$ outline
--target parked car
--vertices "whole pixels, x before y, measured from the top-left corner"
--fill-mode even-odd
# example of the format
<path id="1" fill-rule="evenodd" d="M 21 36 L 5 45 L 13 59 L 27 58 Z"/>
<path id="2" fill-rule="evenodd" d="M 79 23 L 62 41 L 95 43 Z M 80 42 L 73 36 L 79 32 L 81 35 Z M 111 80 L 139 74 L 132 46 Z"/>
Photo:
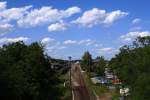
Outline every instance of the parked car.
<path id="1" fill-rule="evenodd" d="M 106 78 L 102 77 L 93 77 L 92 79 L 91 77 L 91 81 L 95 84 L 107 84 L 108 82 L 108 80 Z"/>

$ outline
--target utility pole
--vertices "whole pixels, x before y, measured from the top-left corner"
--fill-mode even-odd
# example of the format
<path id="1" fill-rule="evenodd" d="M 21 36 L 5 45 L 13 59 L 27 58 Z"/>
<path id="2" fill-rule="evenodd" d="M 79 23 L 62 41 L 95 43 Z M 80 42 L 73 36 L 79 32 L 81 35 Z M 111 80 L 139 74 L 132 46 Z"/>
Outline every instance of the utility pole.
<path id="1" fill-rule="evenodd" d="M 71 91 L 70 89 L 71 95 L 71 99 L 72 97 L 72 85 L 71 80 L 72 82 L 71 77 L 71 61 L 72 57 L 70 56 L 68 57 L 69 61 L 70 73 L 70 85 Z"/>

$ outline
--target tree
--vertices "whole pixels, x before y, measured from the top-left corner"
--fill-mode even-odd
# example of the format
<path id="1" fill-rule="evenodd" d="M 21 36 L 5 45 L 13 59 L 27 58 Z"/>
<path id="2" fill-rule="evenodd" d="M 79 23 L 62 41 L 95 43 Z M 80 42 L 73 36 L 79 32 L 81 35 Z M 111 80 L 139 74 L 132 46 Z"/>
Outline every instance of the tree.
<path id="1" fill-rule="evenodd" d="M 150 56 L 150 38 L 149 36 L 147 37 L 139 37 L 134 41 L 132 45 L 128 46 L 123 46 L 120 50 L 119 54 L 118 54 L 110 61 L 110 65 L 120 78 L 123 82 L 124 84 L 129 86 L 131 90 L 131 97 L 130 95 L 131 100 L 149 100 L 150 90 L 150 84 L 149 86 L 150 78 L 147 76 L 150 76 Z"/>
<path id="2" fill-rule="evenodd" d="M 81 65 L 82 69 L 86 70 L 90 72 L 92 68 L 92 58 L 91 54 L 87 51 L 86 51 L 83 56 L 81 61 Z"/>
<path id="3" fill-rule="evenodd" d="M 97 62 L 96 65 L 95 64 L 93 71 L 94 69 L 94 73 L 95 72 L 98 74 L 103 76 L 104 74 L 106 63 L 106 61 L 103 56 L 98 57 L 100 56 L 98 56 L 96 59 Z"/>
<path id="4" fill-rule="evenodd" d="M 60 90 L 58 86 L 59 84 L 58 74 L 52 69 L 47 55 L 44 54 L 44 49 L 42 45 L 36 42 L 31 44 L 32 45 L 26 45 L 22 42 L 17 42 L 15 43 L 11 43 L 6 45 L 2 45 L 4 46 L 0 48 L 0 100 L 50 100 L 48 99 L 55 100 L 59 100 L 60 94 Z"/>

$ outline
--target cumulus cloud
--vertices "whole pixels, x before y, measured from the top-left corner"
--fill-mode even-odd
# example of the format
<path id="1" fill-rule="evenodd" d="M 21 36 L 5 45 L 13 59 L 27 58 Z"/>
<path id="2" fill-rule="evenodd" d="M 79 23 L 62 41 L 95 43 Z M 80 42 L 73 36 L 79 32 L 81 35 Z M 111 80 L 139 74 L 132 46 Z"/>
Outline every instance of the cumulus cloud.
<path id="1" fill-rule="evenodd" d="M 7 4 L 7 2 L 0 2 L 0 10 L 4 10 L 6 8 Z"/>
<path id="2" fill-rule="evenodd" d="M 49 53 L 53 53 L 58 51 L 60 49 L 57 49 L 61 46 L 60 42 L 56 41 L 54 42 L 50 45 L 49 43 L 46 47 L 46 49 Z"/>
<path id="3" fill-rule="evenodd" d="M 141 22 L 141 19 L 139 18 L 135 18 L 137 19 L 132 20 L 132 24 L 136 24 Z"/>
<path id="4" fill-rule="evenodd" d="M 2 28 L 3 26 L 1 25 L 5 24 L 9 25 L 13 23 L 12 27 L 13 26 L 17 25 L 16 24 L 20 27 L 33 27 L 45 24 L 52 24 L 48 26 L 48 31 L 58 31 L 65 30 L 66 28 L 66 23 L 62 22 L 63 19 L 70 17 L 75 14 L 81 12 L 81 10 L 80 8 L 76 6 L 70 7 L 66 9 L 57 9 L 50 6 L 43 6 L 39 8 L 33 8 L 32 5 L 16 8 L 7 8 L 7 2 L 0 2 L 0 24 Z"/>
<path id="5" fill-rule="evenodd" d="M 136 31 L 134 32 L 130 32 L 124 35 L 120 36 L 120 39 L 123 41 L 129 41 L 133 40 L 138 37 L 142 37 L 149 36 L 150 34 L 150 32 L 149 31 L 145 31 L 141 32 Z"/>
<path id="6" fill-rule="evenodd" d="M 0 42 L 1 44 L 6 43 L 8 43 L 20 41 L 24 41 L 24 42 L 28 40 L 30 38 L 26 37 L 22 37 L 12 38 L 3 37 L 5 38 L 0 38 Z"/>
<path id="7" fill-rule="evenodd" d="M 128 15 L 128 14 L 127 12 L 123 12 L 119 10 L 114 11 L 110 12 L 105 12 L 107 11 L 103 10 L 96 8 L 94 8 L 90 10 L 84 12 L 82 16 L 71 22 L 74 23 L 84 26 L 91 27 L 98 24 L 109 25 L 113 23 L 115 21 L 119 19 Z"/>
<path id="8" fill-rule="evenodd" d="M 82 10 L 78 7 L 71 7 L 65 10 L 60 10 L 47 6 L 43 6 L 45 7 L 41 7 L 40 9 L 34 9 L 29 12 L 28 13 L 28 14 L 19 20 L 18 19 L 18 23 L 17 21 L 18 25 L 22 27 L 26 26 L 30 27 L 28 26 L 35 26 L 47 23 L 51 23 L 56 22 L 68 17 L 72 16 L 72 15 L 80 12 Z"/>
<path id="9" fill-rule="evenodd" d="M 84 40 L 79 40 L 81 41 L 73 40 L 68 40 L 64 41 L 65 46 L 66 45 L 75 44 L 80 45 L 84 45 L 88 46 L 94 44 L 96 42 L 90 39 L 86 39 Z"/>
<path id="10" fill-rule="evenodd" d="M 8 10 L 7 6 L 7 2 L 0 2 L 0 34 L 4 34 L 11 31 L 14 27 L 14 25 L 10 23 L 13 23 L 11 22 L 16 23 L 12 21 L 16 21 L 23 17 L 26 13 L 27 15 L 28 10 L 33 6 L 28 6 L 17 8 L 9 8 Z"/>
<path id="11" fill-rule="evenodd" d="M 48 26 L 48 30 L 49 32 L 58 31 L 63 31 L 67 29 L 67 24 L 66 24 L 63 22 L 57 22 L 59 23 L 52 24 Z"/>
<path id="12" fill-rule="evenodd" d="M 101 47 L 103 48 L 95 49 L 95 52 L 100 55 L 108 55 L 108 54 L 112 56 L 113 56 L 120 51 L 117 51 L 119 50 L 111 47 L 110 47 Z"/>
<path id="13" fill-rule="evenodd" d="M 46 37 L 42 39 L 41 42 L 41 43 L 46 44 L 54 41 L 55 39 L 48 37 Z"/>
<path id="14" fill-rule="evenodd" d="M 11 20 L 18 20 L 24 16 L 26 13 L 27 15 L 28 10 L 33 6 L 24 6 L 26 7 L 16 8 L 9 8 L 11 9 L 2 8 L 4 9 L 0 11 L 0 15 L 1 23 L 13 21 Z"/>
<path id="15" fill-rule="evenodd" d="M 64 16 L 68 17 L 73 15 L 74 14 L 81 12 L 81 9 L 79 7 L 75 6 L 73 7 L 71 7 L 64 11 L 62 11 L 63 16 L 66 17 Z"/>
<path id="16" fill-rule="evenodd" d="M 111 24 L 115 21 L 119 19 L 128 15 L 128 13 L 127 12 L 123 12 L 119 10 L 115 10 L 117 11 L 113 11 L 109 13 L 107 13 L 107 15 L 104 21 L 105 24 Z"/>
<path id="17" fill-rule="evenodd" d="M 87 46 L 91 45 L 95 43 L 96 42 L 90 39 L 85 39 L 87 40 L 82 40 L 77 43 L 80 44 L 85 44 Z"/>
<path id="18" fill-rule="evenodd" d="M 99 49 L 99 52 L 111 52 L 113 49 L 109 47 L 105 48 L 103 48 Z"/>
<path id="19" fill-rule="evenodd" d="M 68 40 L 64 41 L 65 46 L 66 45 L 73 44 L 77 44 L 78 42 L 74 40 Z"/>
<path id="20" fill-rule="evenodd" d="M 109 58 L 115 56 L 113 55 L 118 54 L 119 50 L 118 48 L 110 47 L 99 47 L 101 48 L 96 48 L 92 50 L 98 55 L 104 56 Z M 108 55 L 109 55 L 109 56 L 108 57 Z"/>
<path id="21" fill-rule="evenodd" d="M 0 34 L 4 34 L 12 30 L 13 29 L 13 25 L 9 24 L 0 24 Z"/>
<path id="22" fill-rule="evenodd" d="M 58 41 L 54 39 L 49 37 L 46 37 L 42 39 L 41 42 L 41 43 L 46 44 L 45 47 L 47 53 L 56 54 L 54 53 L 60 52 L 58 51 L 66 48 L 68 48 L 62 44 Z"/>
<path id="23" fill-rule="evenodd" d="M 73 23 L 82 24 L 80 25 L 91 27 L 96 24 L 101 23 L 102 23 L 105 17 L 106 17 L 105 13 L 106 15 L 106 11 L 104 10 L 100 10 L 96 8 L 91 9 L 93 10 L 85 11 L 83 14 L 83 15 L 74 21 L 73 22 Z"/>

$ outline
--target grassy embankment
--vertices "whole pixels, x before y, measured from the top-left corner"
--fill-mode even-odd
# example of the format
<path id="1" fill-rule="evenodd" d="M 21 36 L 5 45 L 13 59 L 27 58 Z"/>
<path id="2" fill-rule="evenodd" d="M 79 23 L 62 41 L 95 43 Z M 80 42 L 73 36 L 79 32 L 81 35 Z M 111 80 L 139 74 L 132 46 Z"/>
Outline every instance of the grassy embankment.
<path id="1" fill-rule="evenodd" d="M 69 83 L 68 79 L 69 81 L 69 75 L 67 72 L 66 74 L 62 74 L 60 77 L 60 78 L 62 82 L 60 85 L 62 94 L 61 100 L 71 100 L 72 98 L 71 97 L 71 93 Z M 65 83 L 65 88 L 64 85 L 64 81 Z"/>
<path id="2" fill-rule="evenodd" d="M 117 99 L 119 95 L 118 91 L 114 90 L 109 90 L 107 87 L 107 86 L 99 84 L 93 84 L 91 81 L 90 77 L 90 73 L 86 73 L 85 71 L 84 76 L 85 83 L 87 87 L 92 94 L 101 98 L 102 98 L 106 96 L 112 99 L 112 100 L 116 100 L 116 97 Z"/>

